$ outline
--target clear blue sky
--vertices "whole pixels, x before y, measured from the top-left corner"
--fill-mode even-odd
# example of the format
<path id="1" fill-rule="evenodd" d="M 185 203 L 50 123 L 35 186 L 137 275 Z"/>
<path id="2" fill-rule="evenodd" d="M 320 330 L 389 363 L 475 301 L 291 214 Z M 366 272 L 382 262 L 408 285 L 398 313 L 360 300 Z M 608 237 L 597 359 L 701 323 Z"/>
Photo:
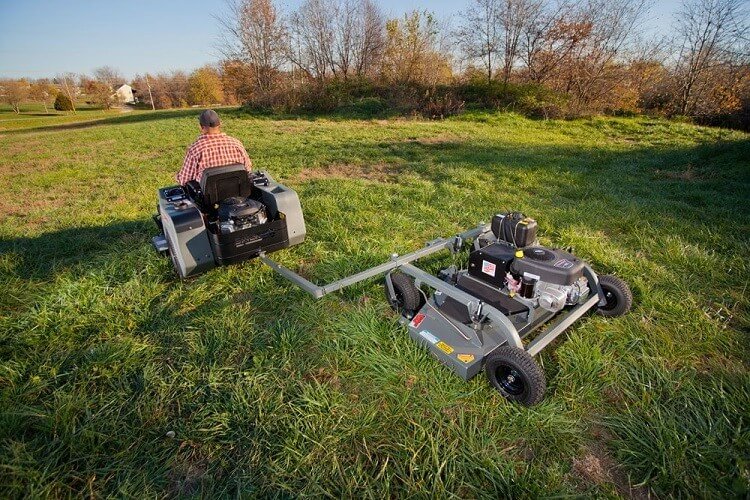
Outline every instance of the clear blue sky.
<path id="1" fill-rule="evenodd" d="M 224 0 L 126 0 L 120 2 L 93 0 L 0 0 L 0 77 L 50 77 L 62 72 L 89 73 L 99 66 L 108 65 L 120 69 L 128 79 L 136 73 L 181 69 L 189 70 L 220 59 L 215 47 L 220 27 L 212 15 L 221 12 L 225 7 Z M 396 15 L 415 9 L 430 9 L 443 18 L 453 15 L 465 8 L 469 0 L 383 0 L 379 2 L 387 14 Z M 655 33 L 670 23 L 680 0 L 656 0 L 646 28 Z M 291 0 L 284 3 L 287 8 L 295 8 L 302 0 Z"/>

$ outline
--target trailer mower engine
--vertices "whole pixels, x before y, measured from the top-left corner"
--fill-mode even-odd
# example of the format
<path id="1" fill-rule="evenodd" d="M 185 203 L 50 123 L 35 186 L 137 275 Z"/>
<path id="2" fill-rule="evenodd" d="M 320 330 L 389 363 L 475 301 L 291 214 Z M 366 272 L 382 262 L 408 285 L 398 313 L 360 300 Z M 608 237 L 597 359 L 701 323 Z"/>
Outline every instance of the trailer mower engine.
<path id="1" fill-rule="evenodd" d="M 586 279 L 582 277 L 575 284 L 568 286 L 564 286 L 543 282 L 537 282 L 536 295 L 538 298 L 539 306 L 546 310 L 553 312 L 557 312 L 563 309 L 567 305 L 573 305 L 578 304 L 582 297 L 588 297 L 589 291 Z"/>
<path id="2" fill-rule="evenodd" d="M 218 211 L 219 225 L 223 234 L 230 233 L 264 224 L 268 221 L 265 205 L 251 198 L 231 197 L 221 202 Z"/>
<path id="3" fill-rule="evenodd" d="M 574 305 L 589 296 L 590 291 L 587 280 L 583 275 L 584 263 L 576 257 L 561 250 L 538 247 L 529 247 L 523 250 L 523 257 L 515 258 L 511 264 L 511 271 L 520 277 L 520 287 L 519 292 L 522 297 L 538 301 L 539 306 L 546 310 L 553 312 L 558 312 L 568 305 Z"/>

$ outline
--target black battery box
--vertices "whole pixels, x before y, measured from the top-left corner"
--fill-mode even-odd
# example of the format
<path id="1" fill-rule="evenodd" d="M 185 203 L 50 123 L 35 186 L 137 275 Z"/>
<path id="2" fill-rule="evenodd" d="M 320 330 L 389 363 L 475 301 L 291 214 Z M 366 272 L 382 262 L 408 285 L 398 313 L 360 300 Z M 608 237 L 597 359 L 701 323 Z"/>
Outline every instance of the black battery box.
<path id="1" fill-rule="evenodd" d="M 491 229 L 494 235 L 499 239 L 520 248 L 528 246 L 533 244 L 536 238 L 537 230 L 537 221 L 528 217 L 519 212 L 510 212 L 510 213 L 494 215 L 491 224 Z"/>
<path id="2" fill-rule="evenodd" d="M 503 243 L 493 243 L 470 253 L 469 258 L 468 274 L 484 282 L 499 288 L 503 288 L 506 273 L 510 271 L 510 267 L 515 255 L 515 249 L 508 245 Z"/>

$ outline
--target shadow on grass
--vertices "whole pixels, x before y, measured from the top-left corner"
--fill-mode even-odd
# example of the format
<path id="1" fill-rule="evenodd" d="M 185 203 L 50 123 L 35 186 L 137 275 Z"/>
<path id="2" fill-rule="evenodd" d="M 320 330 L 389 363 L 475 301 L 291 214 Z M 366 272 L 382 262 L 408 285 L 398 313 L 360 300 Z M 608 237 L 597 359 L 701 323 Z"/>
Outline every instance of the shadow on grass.
<path id="1" fill-rule="evenodd" d="M 64 270 L 80 266 L 84 271 L 102 266 L 102 256 L 116 261 L 118 252 L 130 252 L 135 244 L 142 244 L 150 239 L 157 231 L 151 220 L 119 221 L 105 226 L 89 226 L 68 228 L 34 237 L 26 237 L 6 239 L 0 239 L 0 254 L 11 254 L 16 262 L 15 274 L 24 279 L 48 279 Z"/>
<path id="2" fill-rule="evenodd" d="M 725 232 L 734 236 L 749 225 L 750 207 L 738 201 L 750 199 L 750 171 L 746 160 L 750 155 L 750 140 L 678 149 L 640 149 L 623 152 L 600 150 L 583 155 L 575 146 L 525 148 L 455 143 L 428 144 L 410 141 L 398 142 L 337 143 L 336 148 L 353 151 L 361 158 L 381 158 L 404 165 L 399 171 L 416 175 L 434 185 L 435 199 L 428 209 L 454 212 L 463 204 L 456 198 L 456 189 L 472 191 L 471 197 L 486 207 L 477 216 L 486 218 L 496 210 L 551 206 L 563 225 L 575 221 L 595 231 L 632 233 L 634 216 L 647 222 L 650 228 L 671 235 L 677 226 L 685 229 L 678 236 L 705 246 L 705 230 Z M 0 239 L 0 253 L 17 254 L 16 272 L 21 278 L 44 279 L 74 265 L 90 269 L 94 262 L 102 265 L 101 256 L 113 256 L 149 242 L 157 230 L 150 219 L 117 222 L 106 226 L 68 228 L 34 237 Z M 730 237 L 715 242 L 715 249 L 735 252 L 742 246 L 743 237 Z M 321 187 L 312 194 L 321 196 L 336 180 L 320 176 L 309 182 Z M 117 117 L 124 122 L 155 119 L 150 115 Z M 508 191 L 515 206 L 500 206 L 492 193 L 504 193 L 501 203 L 508 204 Z M 322 268 L 338 269 L 335 259 Z M 185 110 L 181 115 L 193 114 L 196 110 Z M 456 219 L 461 213 L 455 212 L 448 218 Z M 160 113 L 171 117 L 174 112 Z M 724 217 L 729 211 L 733 218 Z M 533 179 L 526 177 L 531 171 Z"/>
<path id="3" fill-rule="evenodd" d="M 110 117 L 98 118 L 77 122 L 52 125 L 45 125 L 37 127 L 5 131 L 0 132 L 0 136 L 5 135 L 20 135 L 28 133 L 55 131 L 65 131 L 83 129 L 108 125 L 116 125 L 137 123 L 141 123 L 151 121 L 194 116 L 197 117 L 202 109 L 189 109 L 141 112 L 129 112 Z"/>

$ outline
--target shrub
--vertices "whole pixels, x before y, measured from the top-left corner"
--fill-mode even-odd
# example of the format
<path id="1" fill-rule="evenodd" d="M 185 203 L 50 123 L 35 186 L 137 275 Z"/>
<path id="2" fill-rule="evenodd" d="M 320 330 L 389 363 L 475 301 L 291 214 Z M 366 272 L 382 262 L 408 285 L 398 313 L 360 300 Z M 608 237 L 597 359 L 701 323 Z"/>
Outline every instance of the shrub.
<path id="1" fill-rule="evenodd" d="M 54 105 L 54 109 L 60 111 L 73 111 L 73 105 L 71 100 L 68 96 L 63 93 L 58 93 L 55 100 Z"/>

